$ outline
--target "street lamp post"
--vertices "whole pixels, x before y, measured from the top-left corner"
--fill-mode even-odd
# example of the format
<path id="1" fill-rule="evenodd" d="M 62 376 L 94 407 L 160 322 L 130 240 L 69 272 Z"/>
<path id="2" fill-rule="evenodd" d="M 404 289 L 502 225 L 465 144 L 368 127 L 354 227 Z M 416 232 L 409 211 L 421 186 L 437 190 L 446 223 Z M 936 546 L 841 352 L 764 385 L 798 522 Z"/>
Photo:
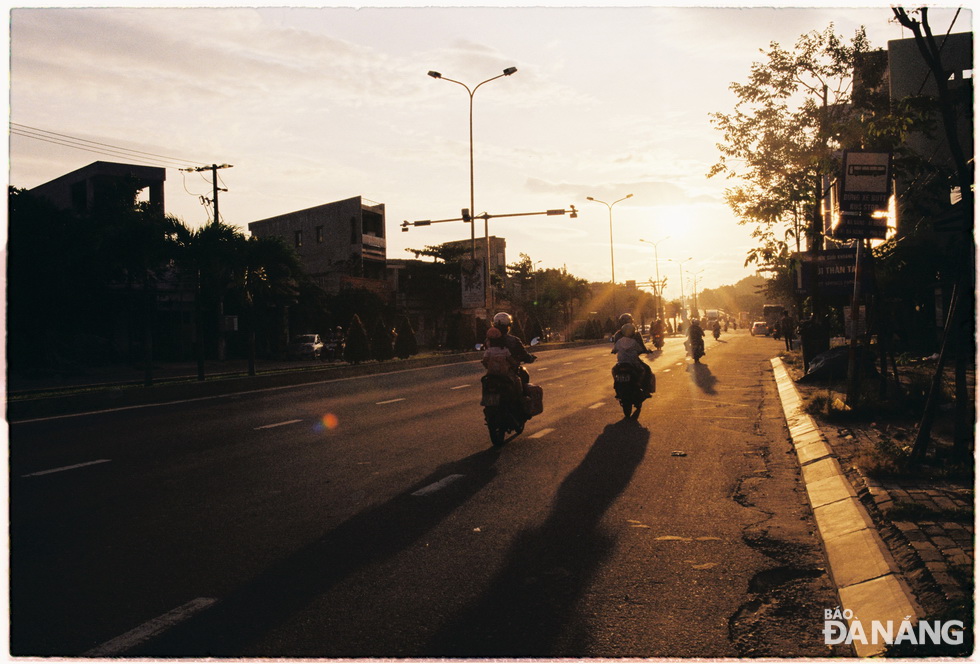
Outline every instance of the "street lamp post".
<path id="1" fill-rule="evenodd" d="M 516 73 L 517 67 L 508 67 L 500 74 L 478 84 L 472 89 L 464 83 L 444 77 L 441 73 L 429 70 L 428 75 L 433 78 L 448 81 L 460 85 L 467 91 L 470 100 L 469 107 L 469 152 L 470 174 L 470 204 L 469 213 L 471 217 L 471 259 L 475 259 L 475 219 L 476 215 L 475 202 L 474 167 L 473 114 L 473 101 L 476 90 L 486 83 Z M 485 235 L 484 303 L 489 317 L 490 301 L 490 244 L 487 219 L 484 219 Z"/>
<path id="2" fill-rule="evenodd" d="M 663 319 L 663 308 L 662 285 L 660 281 L 659 271 L 658 244 L 670 238 L 670 235 L 656 242 L 647 241 L 641 238 L 639 241 L 652 245 L 654 247 L 655 257 L 656 286 L 657 300 L 657 317 Z"/>
<path id="3" fill-rule="evenodd" d="M 698 315 L 700 313 L 698 309 L 697 302 L 697 276 L 705 270 L 703 269 L 696 272 L 688 272 L 693 278 L 693 308 Z"/>
<path id="4" fill-rule="evenodd" d="M 692 260 L 692 256 L 682 260 L 670 259 L 665 259 L 669 262 L 674 262 L 678 263 L 679 271 L 680 297 L 682 313 L 682 321 L 684 317 L 683 311 L 684 305 L 683 274 L 683 264 L 688 261 Z"/>
<path id="5" fill-rule="evenodd" d="M 588 200 L 606 205 L 609 211 L 610 252 L 611 264 L 611 274 L 612 292 L 613 306 L 615 311 L 616 304 L 615 281 L 614 253 L 613 240 L 612 207 L 616 204 L 633 196 L 632 193 L 622 198 L 610 203 L 596 199 L 590 196 L 586 198 Z"/>

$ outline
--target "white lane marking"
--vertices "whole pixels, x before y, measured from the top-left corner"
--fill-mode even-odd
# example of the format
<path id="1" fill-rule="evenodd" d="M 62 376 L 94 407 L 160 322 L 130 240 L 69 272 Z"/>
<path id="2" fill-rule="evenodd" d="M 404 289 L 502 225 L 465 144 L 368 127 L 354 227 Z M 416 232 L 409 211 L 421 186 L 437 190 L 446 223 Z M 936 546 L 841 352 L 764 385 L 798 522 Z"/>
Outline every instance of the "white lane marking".
<path id="1" fill-rule="evenodd" d="M 103 463 L 109 462 L 112 460 L 106 459 L 99 460 L 62 467 L 36 472 L 23 475 L 20 477 L 29 477 L 40 476 L 60 472 L 71 470 Z"/>
<path id="2" fill-rule="evenodd" d="M 450 390 L 456 390 L 463 389 L 471 386 L 469 385 L 458 385 L 460 386 L 451 387 Z"/>
<path id="3" fill-rule="evenodd" d="M 665 369 L 661 372 L 663 373 L 667 373 L 671 371 L 671 369 Z"/>
<path id="4" fill-rule="evenodd" d="M 554 428 L 546 428 L 537 432 L 528 437 L 532 439 L 540 438 L 554 431 Z"/>
<path id="5" fill-rule="evenodd" d="M 588 409 L 597 409 L 605 405 L 605 402 L 598 402 L 588 407 L 590 408 Z"/>
<path id="6" fill-rule="evenodd" d="M 562 364 L 565 365 L 565 366 L 575 364 L 572 362 L 566 362 Z"/>
<path id="7" fill-rule="evenodd" d="M 405 398 L 395 398 L 397 399 L 392 399 L 383 401 L 375 402 L 377 406 L 378 405 L 382 405 L 399 402 L 405 400 Z"/>
<path id="8" fill-rule="evenodd" d="M 675 366 L 681 366 L 685 364 L 685 362 L 681 361 L 683 362 L 679 362 L 675 363 Z"/>
<path id="9" fill-rule="evenodd" d="M 457 481 L 463 478 L 465 475 L 457 474 L 452 474 L 436 482 L 416 491 L 411 494 L 413 496 L 424 496 L 436 492 Z"/>
<path id="10" fill-rule="evenodd" d="M 546 371 L 550 368 L 548 367 L 542 367 L 534 369 L 538 372 L 542 371 Z"/>
<path id="11" fill-rule="evenodd" d="M 112 639 L 82 654 L 83 657 L 110 657 L 118 655 L 142 643 L 187 619 L 214 604 L 218 600 L 211 598 L 197 598 L 122 635 Z"/>
<path id="12" fill-rule="evenodd" d="M 258 430 L 269 429 L 288 425 L 298 423 L 303 421 L 300 419 L 295 419 L 293 420 L 285 421 L 267 425 L 257 427 L 253 430 Z"/>

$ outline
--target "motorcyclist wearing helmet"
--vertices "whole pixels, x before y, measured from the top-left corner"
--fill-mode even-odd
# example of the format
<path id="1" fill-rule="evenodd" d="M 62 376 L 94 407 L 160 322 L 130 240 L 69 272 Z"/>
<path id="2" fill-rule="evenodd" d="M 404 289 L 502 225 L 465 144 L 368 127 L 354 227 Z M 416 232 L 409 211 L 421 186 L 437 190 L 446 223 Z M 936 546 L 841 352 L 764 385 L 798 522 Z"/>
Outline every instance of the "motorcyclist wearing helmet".
<path id="1" fill-rule="evenodd" d="M 639 360 L 639 354 L 649 354 L 653 353 L 646 346 L 640 333 L 632 322 L 632 317 L 630 313 L 625 313 L 620 316 L 620 321 L 625 321 L 614 337 L 614 345 L 611 353 L 619 355 L 625 346 L 619 342 L 624 339 L 632 340 L 636 353 L 635 361 L 627 359 L 625 361 L 641 368 L 644 388 L 648 394 L 652 393 L 653 378 L 651 366 Z M 625 360 L 619 359 L 620 363 Z"/>
<path id="2" fill-rule="evenodd" d="M 642 352 L 651 353 L 648 347 L 646 346 L 641 333 L 637 330 L 630 313 L 623 313 L 619 318 L 619 325 L 620 327 L 616 332 L 613 339 L 613 343 L 618 342 L 623 335 L 623 327 L 628 324 L 633 326 L 633 331 L 632 336 L 642 348 Z M 612 351 L 614 354 L 615 350 Z"/>
<path id="3" fill-rule="evenodd" d="M 513 358 L 520 363 L 533 363 L 536 357 L 527 351 L 522 340 L 518 337 L 510 333 L 513 322 L 511 315 L 505 312 L 500 312 L 495 314 L 492 320 L 493 327 L 501 331 L 504 345 L 510 352 Z M 524 385 L 528 384 L 530 378 L 528 373 L 520 364 L 517 368 L 517 373 Z"/>

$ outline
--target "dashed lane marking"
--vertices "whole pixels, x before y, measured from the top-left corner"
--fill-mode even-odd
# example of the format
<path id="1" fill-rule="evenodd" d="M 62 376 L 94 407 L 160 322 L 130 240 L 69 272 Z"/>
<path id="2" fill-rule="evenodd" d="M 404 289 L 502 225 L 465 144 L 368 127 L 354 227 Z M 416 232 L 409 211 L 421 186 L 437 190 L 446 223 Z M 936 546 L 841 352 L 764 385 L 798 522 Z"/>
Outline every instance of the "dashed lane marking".
<path id="1" fill-rule="evenodd" d="M 113 657 L 125 652 L 186 620 L 195 614 L 213 605 L 218 600 L 211 598 L 197 598 L 122 635 L 104 643 L 84 653 L 82 657 Z"/>
<path id="2" fill-rule="evenodd" d="M 383 401 L 375 402 L 377 406 L 378 405 L 382 405 L 394 403 L 398 402 L 403 401 L 406 399 L 404 398 L 395 398 L 397 399 L 392 399 Z"/>
<path id="3" fill-rule="evenodd" d="M 598 402 L 588 407 L 590 408 L 588 409 L 597 409 L 605 405 L 605 402 Z"/>
<path id="4" fill-rule="evenodd" d="M 41 476 L 66 471 L 109 462 L 112 460 L 106 459 L 92 461 L 63 467 L 61 467 L 27 474 L 20 476 L 24 478 L 29 477 Z"/>
<path id="5" fill-rule="evenodd" d="M 270 429 L 302 422 L 302 419 L 295 419 L 293 420 L 285 421 L 267 425 L 257 427 L 256 426 L 254 430 Z"/>
<path id="6" fill-rule="evenodd" d="M 554 431 L 554 428 L 545 428 L 528 437 L 534 439 L 540 438 Z"/>
<path id="7" fill-rule="evenodd" d="M 450 388 L 450 390 L 456 390 L 463 389 L 471 386 L 467 385 L 458 385 L 460 386 L 455 386 Z"/>
<path id="8" fill-rule="evenodd" d="M 416 491 L 411 494 L 413 496 L 425 496 L 436 492 L 465 477 L 464 475 L 458 474 L 452 474 L 436 482 Z"/>

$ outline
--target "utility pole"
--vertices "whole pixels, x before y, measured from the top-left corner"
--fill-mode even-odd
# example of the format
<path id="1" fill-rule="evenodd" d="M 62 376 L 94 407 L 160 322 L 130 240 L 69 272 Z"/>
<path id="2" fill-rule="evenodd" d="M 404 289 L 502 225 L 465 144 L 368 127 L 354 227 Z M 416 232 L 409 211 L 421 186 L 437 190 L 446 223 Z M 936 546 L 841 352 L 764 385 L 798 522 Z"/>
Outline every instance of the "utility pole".
<path id="1" fill-rule="evenodd" d="M 197 358 L 198 380 L 203 382 L 205 378 L 205 351 L 203 337 L 203 321 L 204 313 L 201 308 L 202 288 L 201 270 L 199 265 L 198 272 L 198 283 L 196 307 L 198 311 L 197 320 Z M 186 172 L 201 172 L 210 170 L 212 174 L 212 185 L 213 197 L 210 202 L 213 206 L 213 215 L 212 224 L 218 225 L 219 221 L 218 192 L 227 190 L 218 187 L 217 169 L 232 168 L 230 164 L 213 164 L 209 166 L 184 168 L 179 170 Z M 223 313 L 223 298 L 219 304 L 219 359 L 223 360 L 225 353 L 224 318 Z"/>
<path id="2" fill-rule="evenodd" d="M 217 169 L 230 168 L 234 166 L 227 164 L 213 164 L 209 166 L 178 169 L 185 172 L 201 172 L 210 170 L 212 174 L 213 196 L 211 201 L 213 208 L 213 219 L 212 223 L 218 223 L 219 219 L 218 192 L 223 191 L 227 192 L 227 189 L 218 187 Z"/>

